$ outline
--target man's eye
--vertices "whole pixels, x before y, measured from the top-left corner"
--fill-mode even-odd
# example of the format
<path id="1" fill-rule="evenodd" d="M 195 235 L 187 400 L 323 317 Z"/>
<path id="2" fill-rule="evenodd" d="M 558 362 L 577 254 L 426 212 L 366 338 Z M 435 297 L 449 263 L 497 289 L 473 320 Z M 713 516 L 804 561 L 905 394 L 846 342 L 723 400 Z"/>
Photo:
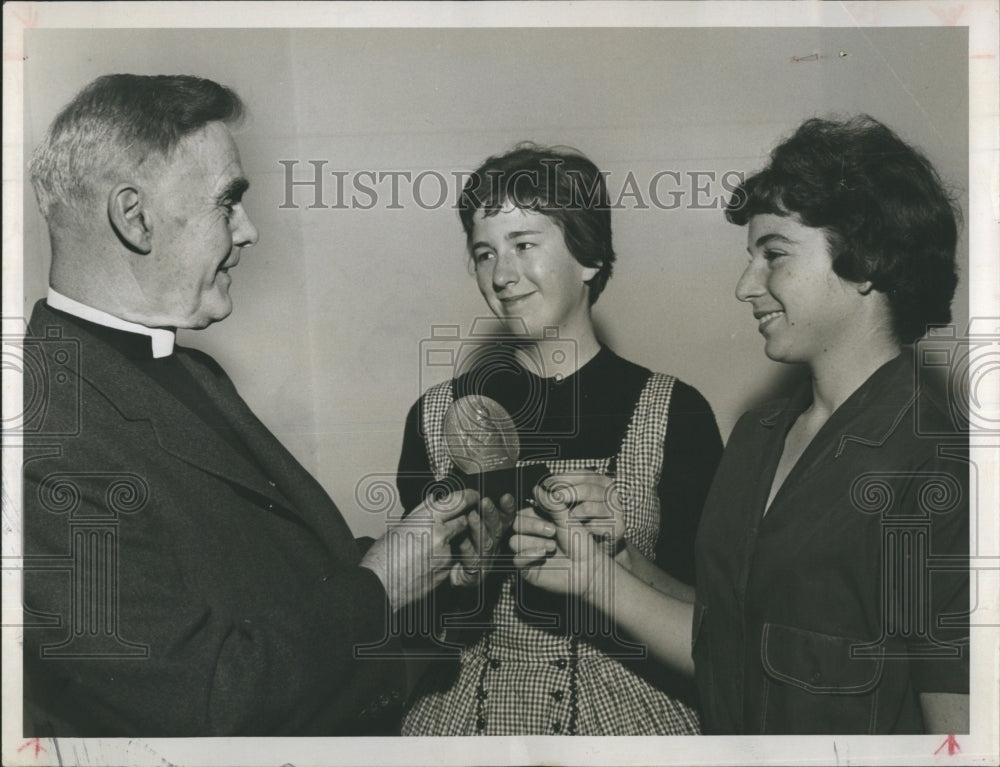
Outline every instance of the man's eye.
<path id="1" fill-rule="evenodd" d="M 780 257 L 787 255 L 784 251 L 770 250 L 766 250 L 763 255 L 767 261 L 772 261 Z"/>
<path id="2" fill-rule="evenodd" d="M 490 259 L 493 255 L 492 251 L 480 251 L 473 254 L 473 258 L 476 263 L 481 263 L 486 261 Z"/>
<path id="3" fill-rule="evenodd" d="M 536 246 L 536 244 L 532 242 L 527 242 L 521 241 L 523 242 L 518 242 L 514 245 L 518 251 L 522 251 L 530 249 Z"/>

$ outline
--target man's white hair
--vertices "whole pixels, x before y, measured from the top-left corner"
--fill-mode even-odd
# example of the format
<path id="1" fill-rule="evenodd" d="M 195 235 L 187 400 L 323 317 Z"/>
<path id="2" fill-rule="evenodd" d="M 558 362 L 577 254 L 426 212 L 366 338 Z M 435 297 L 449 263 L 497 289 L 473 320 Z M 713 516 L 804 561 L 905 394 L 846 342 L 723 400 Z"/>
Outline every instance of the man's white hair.
<path id="1" fill-rule="evenodd" d="M 29 172 L 41 212 L 50 224 L 90 218 L 105 202 L 101 197 L 109 184 L 127 179 L 149 159 L 168 157 L 180 139 L 214 121 L 233 122 L 242 118 L 243 104 L 232 90 L 209 80 L 190 76 L 147 76 L 116 74 L 99 78 L 86 87 L 57 116 L 31 158 Z"/>

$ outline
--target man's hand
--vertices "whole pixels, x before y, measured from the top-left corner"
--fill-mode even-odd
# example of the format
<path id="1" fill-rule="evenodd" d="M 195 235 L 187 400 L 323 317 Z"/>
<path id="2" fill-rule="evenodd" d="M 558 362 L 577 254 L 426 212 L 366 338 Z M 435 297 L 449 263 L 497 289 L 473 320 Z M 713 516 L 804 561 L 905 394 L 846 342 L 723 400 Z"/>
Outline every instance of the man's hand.
<path id="1" fill-rule="evenodd" d="M 493 560 L 501 546 L 517 512 L 513 496 L 506 494 L 500 498 L 499 508 L 488 498 L 482 498 L 478 510 L 473 509 L 468 515 L 468 527 L 464 534 L 456 538 L 454 545 L 456 560 L 450 571 L 450 580 L 453 585 L 468 586 L 477 584 L 480 578 L 491 566 Z"/>
<path id="2" fill-rule="evenodd" d="M 376 572 L 385 587 L 391 608 L 395 610 L 426 595 L 446 578 L 453 563 L 452 541 L 467 529 L 469 522 L 466 512 L 475 507 L 479 500 L 479 494 L 469 489 L 451 493 L 439 499 L 428 499 L 403 519 L 390 521 L 386 534 L 375 542 L 359 564 Z"/>

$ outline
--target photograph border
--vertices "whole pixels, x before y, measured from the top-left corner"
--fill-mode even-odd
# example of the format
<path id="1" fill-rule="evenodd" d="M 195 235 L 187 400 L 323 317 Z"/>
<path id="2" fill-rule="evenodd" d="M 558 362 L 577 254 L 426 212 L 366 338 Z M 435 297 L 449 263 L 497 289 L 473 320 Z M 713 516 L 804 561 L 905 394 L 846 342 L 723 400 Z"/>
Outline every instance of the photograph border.
<path id="1" fill-rule="evenodd" d="M 710 2 L 446 2 L 240 3 L 236 2 L 10 3 L 4 6 L 3 235 L 3 335 L 24 334 L 11 318 L 23 316 L 23 173 L 24 34 L 30 28 L 232 28 L 236 19 L 242 28 L 354 27 L 732 27 L 967 26 L 969 31 L 969 201 L 968 218 L 970 317 L 985 334 L 1000 338 L 998 207 L 1000 196 L 1000 77 L 998 73 L 998 2 L 979 0 L 949 6 L 940 2 L 759 2 Z M 23 739 L 21 729 L 22 678 L 19 622 L 21 609 L 20 532 L 21 455 L 16 437 L 3 434 L 3 764 L 333 765 L 688 764 L 995 764 L 1000 750 L 1000 661 L 998 657 L 1000 617 L 996 593 L 978 605 L 994 622 L 971 635 L 971 732 L 951 740 L 943 736 L 619 737 L 349 738 Z M 977 505 L 979 538 L 973 564 L 995 583 L 1000 565 L 997 516 L 1000 463 L 996 436 L 972 432 L 969 443 L 980 481 L 973 497 Z M 21 412 L 21 376 L 3 375 L 3 412 Z M 982 392 L 987 408 L 1000 406 L 1000 382 L 996 375 Z"/>

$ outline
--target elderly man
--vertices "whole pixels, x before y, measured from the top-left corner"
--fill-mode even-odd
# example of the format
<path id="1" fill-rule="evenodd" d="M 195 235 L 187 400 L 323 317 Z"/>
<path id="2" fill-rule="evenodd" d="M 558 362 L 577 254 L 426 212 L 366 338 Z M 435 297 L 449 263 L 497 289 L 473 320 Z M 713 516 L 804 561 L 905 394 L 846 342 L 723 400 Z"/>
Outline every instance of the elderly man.
<path id="1" fill-rule="evenodd" d="M 25 344 L 26 369 L 45 371 L 42 378 L 25 375 L 25 402 L 41 403 L 26 415 L 24 486 L 25 593 L 24 672 L 26 734 L 41 736 L 323 735 L 389 733 L 395 726 L 405 674 L 387 623 L 391 612 L 422 596 L 448 575 L 451 539 L 463 530 L 477 494 L 466 490 L 419 509 L 393 538 L 377 540 L 363 556 L 333 501 L 247 407 L 220 366 L 206 354 L 174 345 L 175 328 L 204 328 L 231 314 L 230 270 L 259 236 L 240 199 L 248 186 L 229 127 L 243 112 L 239 97 L 221 85 L 195 77 L 113 75 L 96 79 L 59 114 L 31 162 L 31 177 L 51 235 L 52 261 L 49 297 L 36 305 Z"/>

